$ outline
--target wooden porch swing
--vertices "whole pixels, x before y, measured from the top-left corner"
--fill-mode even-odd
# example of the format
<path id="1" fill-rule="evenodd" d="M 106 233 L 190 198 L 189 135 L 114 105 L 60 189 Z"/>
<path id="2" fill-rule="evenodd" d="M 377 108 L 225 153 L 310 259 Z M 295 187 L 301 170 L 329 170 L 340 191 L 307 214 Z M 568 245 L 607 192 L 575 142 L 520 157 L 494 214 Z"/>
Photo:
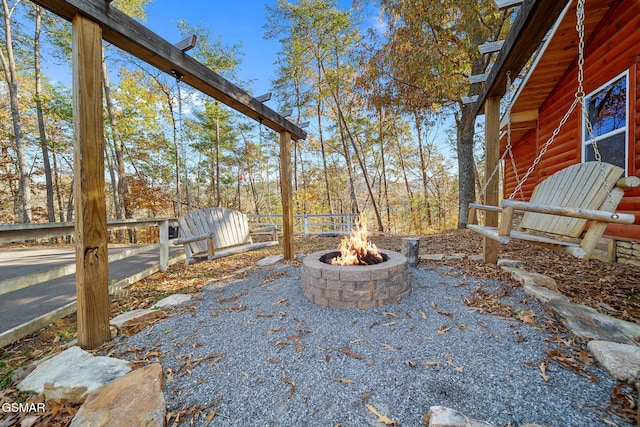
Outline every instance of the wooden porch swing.
<path id="1" fill-rule="evenodd" d="M 621 178 L 624 173 L 622 168 L 603 162 L 592 129 L 584 104 L 583 80 L 584 56 L 584 0 L 579 0 L 577 10 L 577 28 L 580 39 L 578 49 L 578 89 L 573 103 L 522 179 L 518 179 L 515 163 L 511 150 L 510 123 L 507 131 L 508 141 L 504 154 L 486 183 L 491 181 L 508 153 L 518 184 L 508 199 L 502 201 L 501 206 L 491 206 L 474 203 L 470 204 L 469 218 L 473 217 L 474 209 L 501 213 L 500 221 L 497 227 L 468 224 L 467 228 L 505 245 L 513 239 L 523 240 L 555 250 L 563 251 L 581 259 L 590 258 L 609 223 L 632 224 L 635 220 L 635 215 L 617 213 L 616 209 L 622 198 L 625 189 L 640 186 L 640 178 L 634 176 Z M 528 202 L 514 200 L 516 194 L 520 193 L 523 185 L 534 170 L 578 104 L 581 104 L 594 152 L 596 161 L 572 165 L 555 173 L 536 186 Z M 523 212 L 523 217 L 514 229 L 514 212 Z"/>

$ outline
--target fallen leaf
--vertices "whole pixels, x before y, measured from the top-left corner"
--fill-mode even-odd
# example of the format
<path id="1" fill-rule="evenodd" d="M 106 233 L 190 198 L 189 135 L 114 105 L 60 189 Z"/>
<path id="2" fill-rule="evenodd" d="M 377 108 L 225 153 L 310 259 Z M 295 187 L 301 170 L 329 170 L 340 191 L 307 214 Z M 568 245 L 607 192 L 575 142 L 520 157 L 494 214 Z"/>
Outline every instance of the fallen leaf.
<path id="1" fill-rule="evenodd" d="M 300 333 L 296 335 L 292 335 L 286 336 L 287 339 L 292 340 L 296 340 L 302 337 L 305 334 Z"/>
<path id="2" fill-rule="evenodd" d="M 443 335 L 450 330 L 450 326 L 446 325 L 442 325 L 437 332 L 438 335 Z"/>
<path id="3" fill-rule="evenodd" d="M 214 418 L 215 418 L 217 412 L 214 409 L 206 418 L 206 422 L 205 427 L 209 426 Z"/>
<path id="4" fill-rule="evenodd" d="M 394 313 L 390 312 L 383 312 L 384 317 L 389 318 L 398 318 L 399 316 Z"/>
<path id="5" fill-rule="evenodd" d="M 361 399 L 364 400 L 366 399 L 372 395 L 373 395 L 373 392 L 366 392 L 362 394 L 361 395 Z"/>
<path id="6" fill-rule="evenodd" d="M 291 380 L 285 377 L 283 377 L 282 380 L 284 382 L 291 385 L 290 391 L 289 392 L 285 400 L 287 400 L 288 401 L 296 390 L 297 388 L 294 381 Z"/>
<path id="7" fill-rule="evenodd" d="M 376 421 L 376 422 L 383 423 L 386 425 L 394 426 L 398 426 L 400 424 L 395 420 L 389 419 L 387 414 L 383 415 L 378 412 L 373 405 L 367 404 L 364 406 L 377 417 L 378 417 Z"/>
<path id="8" fill-rule="evenodd" d="M 389 351 L 395 352 L 401 349 L 401 347 L 394 347 L 387 343 L 384 343 L 380 346 L 383 348 Z"/>
<path id="9" fill-rule="evenodd" d="M 425 363 L 424 361 L 424 366 L 427 367 L 435 366 L 439 368 L 440 368 L 441 364 L 441 362 L 437 361 L 426 361 Z"/>
<path id="10" fill-rule="evenodd" d="M 285 341 L 278 341 L 274 344 L 277 346 L 284 346 L 282 347 L 289 345 L 289 343 Z"/>
<path id="11" fill-rule="evenodd" d="M 343 353 L 348 356 L 357 359 L 362 359 L 365 357 L 357 353 L 353 352 L 347 347 L 342 350 Z"/>
<path id="12" fill-rule="evenodd" d="M 279 305 L 287 303 L 288 299 L 289 298 L 285 298 L 278 300 L 273 303 L 272 302 L 272 306 L 277 305 Z"/>
<path id="13" fill-rule="evenodd" d="M 404 364 L 412 368 L 415 368 L 417 366 L 413 361 L 409 360 L 405 360 L 404 362 L 403 360 L 403 364 Z"/>
<path id="14" fill-rule="evenodd" d="M 256 317 L 259 318 L 271 318 L 274 316 L 271 314 L 263 314 L 261 311 L 257 313 Z"/>
<path id="15" fill-rule="evenodd" d="M 398 323 L 394 321 L 393 322 L 383 323 L 382 326 L 386 326 L 387 327 L 392 326 Z"/>
<path id="16" fill-rule="evenodd" d="M 270 362 L 278 364 L 282 361 L 281 360 L 272 358 L 270 358 L 266 359 Z"/>
<path id="17" fill-rule="evenodd" d="M 453 324 L 461 331 L 463 331 L 467 329 L 467 326 L 463 324 L 460 324 L 456 322 Z"/>
<path id="18" fill-rule="evenodd" d="M 422 318 L 422 319 L 426 320 L 427 318 L 427 316 L 425 312 L 421 309 L 419 312 Z"/>
<path id="19" fill-rule="evenodd" d="M 541 371 L 539 375 L 543 378 L 545 382 L 549 381 L 550 378 L 551 380 L 551 376 L 547 375 L 546 372 L 547 367 L 547 363 L 546 359 L 544 360 L 543 360 L 539 366 L 540 371 Z"/>
<path id="20" fill-rule="evenodd" d="M 531 310 L 524 310 L 519 313 L 518 312 L 517 318 L 524 323 L 532 326 L 536 326 L 536 322 L 535 320 L 536 314 Z"/>
<path id="21" fill-rule="evenodd" d="M 332 380 L 340 382 L 343 384 L 354 384 L 354 381 L 350 379 L 336 378 L 332 378 Z"/>

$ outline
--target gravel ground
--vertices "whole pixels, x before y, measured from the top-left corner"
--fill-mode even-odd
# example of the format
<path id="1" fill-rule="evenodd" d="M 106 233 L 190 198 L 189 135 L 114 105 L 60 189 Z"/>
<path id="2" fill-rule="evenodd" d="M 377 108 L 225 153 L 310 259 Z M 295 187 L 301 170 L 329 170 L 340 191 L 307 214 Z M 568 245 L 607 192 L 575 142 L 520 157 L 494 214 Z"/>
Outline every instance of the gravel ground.
<path id="1" fill-rule="evenodd" d="M 372 409 L 403 426 L 424 426 L 423 416 L 436 404 L 453 408 L 472 418 L 488 421 L 497 426 L 522 426 L 525 422 L 553 426 L 606 426 L 611 417 L 606 411 L 615 383 L 603 369 L 591 366 L 585 371 L 600 379 L 596 382 L 565 369 L 549 359 L 546 351 L 563 345 L 543 326 L 548 316 L 537 302 L 528 298 L 520 288 L 508 288 L 504 283 L 457 277 L 451 270 L 423 268 L 411 271 L 412 293 L 401 302 L 366 311 L 341 310 L 316 306 L 303 296 L 300 284 L 301 267 L 279 264 L 254 270 L 241 279 L 218 284 L 204 290 L 192 308 L 165 319 L 136 335 L 121 339 L 115 353 L 124 358 L 160 362 L 165 370 L 165 396 L 169 413 L 186 413 L 179 421 L 199 425 L 233 426 L 356 426 L 379 425 Z M 499 300 L 517 311 L 532 310 L 538 323 L 536 328 L 517 319 L 485 314 L 461 302 L 480 286 L 492 293 L 509 294 Z M 550 360 L 543 373 L 540 367 L 544 360 Z"/>

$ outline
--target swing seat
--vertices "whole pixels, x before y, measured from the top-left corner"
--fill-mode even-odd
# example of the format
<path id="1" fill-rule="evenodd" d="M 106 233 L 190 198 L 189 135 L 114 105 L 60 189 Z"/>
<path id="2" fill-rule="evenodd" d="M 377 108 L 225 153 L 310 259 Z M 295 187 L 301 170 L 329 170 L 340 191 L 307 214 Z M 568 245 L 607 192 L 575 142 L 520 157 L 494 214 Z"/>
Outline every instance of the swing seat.
<path id="1" fill-rule="evenodd" d="M 635 214 L 614 213 L 626 189 L 640 187 L 640 178 L 633 176 L 620 179 L 625 170 L 610 164 L 593 161 L 570 166 L 555 173 L 536 186 L 529 202 L 510 200 L 503 200 L 500 207 L 477 204 L 470 204 L 470 210 L 474 209 L 497 212 L 501 214 L 498 227 L 483 226 L 474 224 L 466 225 L 469 229 L 503 244 L 509 243 L 511 239 L 525 240 L 552 249 L 566 252 L 580 259 L 589 259 L 609 223 L 632 224 L 635 220 Z M 513 228 L 514 212 L 524 212 L 518 227 Z"/>

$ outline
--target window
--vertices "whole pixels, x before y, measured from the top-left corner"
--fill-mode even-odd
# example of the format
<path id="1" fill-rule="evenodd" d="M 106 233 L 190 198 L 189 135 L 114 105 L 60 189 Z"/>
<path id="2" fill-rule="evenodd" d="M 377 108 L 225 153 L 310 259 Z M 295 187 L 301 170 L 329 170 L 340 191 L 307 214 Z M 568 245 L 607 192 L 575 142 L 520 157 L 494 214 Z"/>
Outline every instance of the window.
<path id="1" fill-rule="evenodd" d="M 590 135 L 585 118 L 583 116 L 583 162 L 595 160 L 594 139 L 603 162 L 610 163 L 622 167 L 626 172 L 627 168 L 627 110 L 628 100 L 627 73 L 625 72 L 589 95 L 584 99 L 587 110 L 587 116 L 592 126 L 594 135 Z"/>

